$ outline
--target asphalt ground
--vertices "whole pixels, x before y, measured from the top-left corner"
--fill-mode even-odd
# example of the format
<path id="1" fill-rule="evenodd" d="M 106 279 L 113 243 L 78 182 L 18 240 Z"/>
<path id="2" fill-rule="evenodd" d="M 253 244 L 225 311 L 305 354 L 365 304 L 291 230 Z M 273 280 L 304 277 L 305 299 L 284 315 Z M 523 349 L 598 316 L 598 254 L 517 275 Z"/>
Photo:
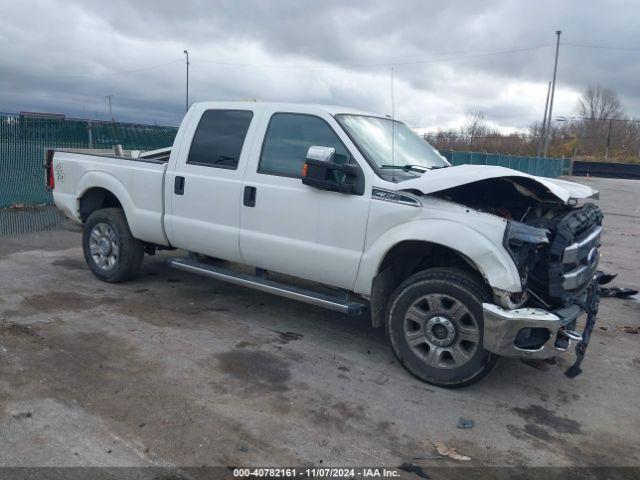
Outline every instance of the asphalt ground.
<path id="1" fill-rule="evenodd" d="M 147 257 L 140 278 L 117 286 L 95 280 L 84 263 L 78 232 L 59 231 L 0 237 L 0 466 L 174 466 L 231 465 L 396 466 L 408 460 L 429 469 L 463 465 L 522 466 L 640 466 L 640 334 L 630 333 L 640 328 L 640 300 L 604 298 L 581 376 L 569 381 L 562 373 L 573 360 L 571 354 L 540 370 L 517 360 L 504 359 L 483 382 L 460 390 L 445 390 L 417 381 L 397 363 L 382 331 L 371 328 L 366 318 L 351 318 L 308 305 L 176 271 L 166 267 L 167 254 Z M 640 287 L 640 181 L 579 178 L 601 190 L 600 204 L 606 214 L 601 263 L 602 269 L 619 274 L 614 286 Z M 440 442 L 472 458 L 466 462 L 439 455 L 433 444 Z M 475 421 L 472 429 L 456 428 L 461 417 Z"/>

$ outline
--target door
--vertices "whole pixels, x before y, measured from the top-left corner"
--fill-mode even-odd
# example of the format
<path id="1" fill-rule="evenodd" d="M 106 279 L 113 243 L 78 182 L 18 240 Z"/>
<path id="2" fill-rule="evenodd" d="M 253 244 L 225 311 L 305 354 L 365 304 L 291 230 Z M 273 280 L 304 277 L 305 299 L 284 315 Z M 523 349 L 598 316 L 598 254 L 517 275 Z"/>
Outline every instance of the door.
<path id="1" fill-rule="evenodd" d="M 331 125 L 332 119 L 307 114 L 277 112 L 272 115 L 267 124 L 262 145 L 256 145 L 245 174 L 243 189 L 251 194 L 251 203 L 244 202 L 241 208 L 240 248 L 245 263 L 267 269 L 346 289 L 353 289 L 363 251 L 370 201 L 370 195 L 351 195 L 319 190 L 301 183 L 301 175 L 308 148 L 313 145 L 335 148 L 337 162 L 357 164 L 344 142 Z"/>
<path id="2" fill-rule="evenodd" d="M 165 195 L 172 197 L 166 203 L 168 210 L 166 220 L 169 224 L 166 233 L 172 245 L 184 249 L 232 261 L 240 261 L 239 240 L 240 201 L 242 185 L 242 168 L 246 163 L 247 153 L 243 147 L 250 131 L 253 114 L 252 110 L 227 110 L 212 109 L 203 111 L 189 145 L 182 144 L 174 171 L 167 172 Z M 190 134 L 186 130 L 185 139 Z"/>

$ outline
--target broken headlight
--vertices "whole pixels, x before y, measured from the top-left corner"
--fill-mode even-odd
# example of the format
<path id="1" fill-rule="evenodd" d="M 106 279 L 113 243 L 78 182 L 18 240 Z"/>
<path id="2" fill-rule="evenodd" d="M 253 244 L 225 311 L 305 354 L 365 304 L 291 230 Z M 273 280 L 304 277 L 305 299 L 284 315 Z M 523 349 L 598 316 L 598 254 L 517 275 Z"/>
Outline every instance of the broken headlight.
<path id="1" fill-rule="evenodd" d="M 535 227 L 516 221 L 510 220 L 505 231 L 504 245 L 511 256 L 520 274 L 523 288 L 526 289 L 526 282 L 528 273 L 534 266 L 538 258 L 538 250 L 543 246 L 549 243 L 549 230 Z"/>
<path id="2" fill-rule="evenodd" d="M 505 233 L 505 243 L 507 247 L 512 245 L 516 247 L 526 244 L 548 244 L 549 242 L 548 235 L 550 230 L 530 226 L 520 222 L 509 220 Z"/>

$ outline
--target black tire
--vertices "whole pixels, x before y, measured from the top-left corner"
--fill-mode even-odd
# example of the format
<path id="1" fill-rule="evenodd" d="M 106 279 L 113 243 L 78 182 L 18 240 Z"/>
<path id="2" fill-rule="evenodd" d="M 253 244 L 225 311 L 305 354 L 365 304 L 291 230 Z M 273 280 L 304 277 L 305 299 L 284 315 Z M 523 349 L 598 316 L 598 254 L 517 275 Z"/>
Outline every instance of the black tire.
<path id="1" fill-rule="evenodd" d="M 482 303 L 489 298 L 489 293 L 483 284 L 464 271 L 448 268 L 433 268 L 414 274 L 399 285 L 390 299 L 387 314 L 387 332 L 394 352 L 398 360 L 411 374 L 428 383 L 447 388 L 458 388 L 477 382 L 490 372 L 499 358 L 482 347 L 483 333 L 483 316 Z"/>
<path id="2" fill-rule="evenodd" d="M 108 208 L 94 211 L 85 222 L 83 232 L 83 250 L 85 259 L 92 273 L 100 280 L 111 283 L 120 283 L 135 277 L 139 271 L 144 257 L 144 244 L 133 237 L 122 209 L 116 208 Z"/>

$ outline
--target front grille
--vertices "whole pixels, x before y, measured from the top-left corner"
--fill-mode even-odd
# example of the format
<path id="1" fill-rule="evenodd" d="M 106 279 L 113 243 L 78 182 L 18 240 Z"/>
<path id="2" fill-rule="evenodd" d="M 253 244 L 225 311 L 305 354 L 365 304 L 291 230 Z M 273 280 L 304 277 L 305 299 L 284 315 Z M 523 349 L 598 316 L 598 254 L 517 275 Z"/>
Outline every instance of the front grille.
<path id="1" fill-rule="evenodd" d="M 540 252 L 540 256 L 529 276 L 529 289 L 537 295 L 548 306 L 556 308 L 572 304 L 581 299 L 598 266 L 600 239 L 602 232 L 602 213 L 596 205 L 589 203 L 579 208 L 575 208 L 538 226 L 550 230 L 549 245 Z"/>
<path id="2" fill-rule="evenodd" d="M 546 262 L 541 262 L 536 265 L 537 288 L 551 305 L 559 306 L 574 303 L 577 298 L 581 296 L 595 274 L 598 265 L 600 240 L 602 231 L 601 227 L 603 215 L 599 208 L 593 204 L 587 204 L 571 211 L 561 218 L 553 230 L 551 241 L 546 257 Z"/>
<path id="3" fill-rule="evenodd" d="M 572 244 L 565 248 L 563 256 L 564 271 L 563 278 L 563 288 L 567 291 L 572 291 L 583 288 L 594 275 L 599 261 L 599 254 L 600 238 L 602 230 L 601 226 L 595 225 Z"/>

